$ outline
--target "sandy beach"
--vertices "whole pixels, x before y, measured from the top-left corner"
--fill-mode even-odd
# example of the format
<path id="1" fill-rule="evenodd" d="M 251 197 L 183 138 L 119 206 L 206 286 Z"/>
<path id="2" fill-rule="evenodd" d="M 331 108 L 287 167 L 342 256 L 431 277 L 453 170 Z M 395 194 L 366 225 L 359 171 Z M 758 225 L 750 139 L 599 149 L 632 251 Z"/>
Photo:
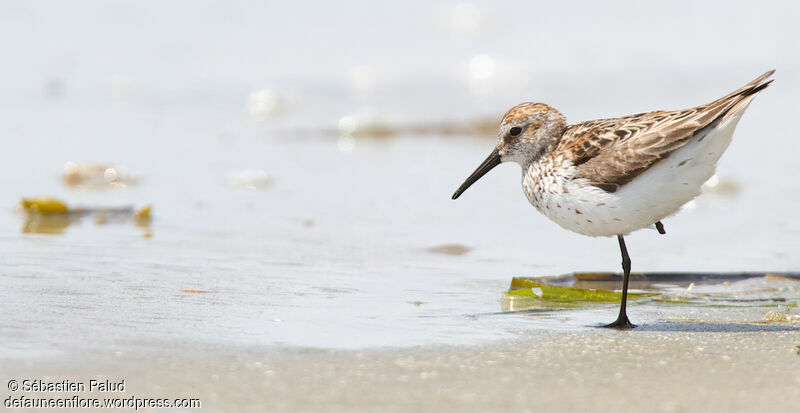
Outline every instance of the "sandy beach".
<path id="1" fill-rule="evenodd" d="M 16 362 L 4 365 L 7 377 L 39 377 L 55 380 L 87 381 L 91 378 L 127 381 L 124 396 L 200 398 L 203 411 L 306 411 L 310 412 L 454 410 L 473 412 L 496 411 L 584 411 L 605 410 L 670 412 L 693 411 L 720 412 L 745 411 L 796 412 L 800 398 L 800 342 L 797 327 L 718 323 L 652 322 L 635 331 L 611 331 L 595 327 L 573 332 L 542 330 L 490 345 L 468 346 L 429 346 L 398 349 L 334 350 L 299 348 L 239 348 L 182 344 L 180 351 L 167 351 L 162 347 L 148 351 L 90 352 L 70 359 L 56 358 L 33 363 Z M 751 315 L 740 311 L 732 319 Z"/>

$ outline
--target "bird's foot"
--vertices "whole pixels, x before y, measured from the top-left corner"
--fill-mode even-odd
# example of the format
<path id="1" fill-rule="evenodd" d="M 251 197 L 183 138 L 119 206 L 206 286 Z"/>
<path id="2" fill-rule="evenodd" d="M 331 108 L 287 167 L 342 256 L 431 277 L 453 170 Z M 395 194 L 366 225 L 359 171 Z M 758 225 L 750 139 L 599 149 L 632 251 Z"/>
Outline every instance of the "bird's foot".
<path id="1" fill-rule="evenodd" d="M 629 329 L 637 327 L 630 322 L 626 314 L 621 314 L 615 321 L 609 324 L 601 326 L 606 328 L 625 329 Z"/>

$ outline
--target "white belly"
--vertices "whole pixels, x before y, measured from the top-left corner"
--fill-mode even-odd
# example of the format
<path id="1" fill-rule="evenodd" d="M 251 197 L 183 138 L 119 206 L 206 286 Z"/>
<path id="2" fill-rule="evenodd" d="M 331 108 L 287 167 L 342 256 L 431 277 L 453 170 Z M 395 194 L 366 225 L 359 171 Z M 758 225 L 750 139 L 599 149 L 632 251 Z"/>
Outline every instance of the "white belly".
<path id="1" fill-rule="evenodd" d="M 658 162 L 614 193 L 610 193 L 590 185 L 584 179 L 571 179 L 574 174 L 574 167 L 568 167 L 557 159 L 542 159 L 523 170 L 523 189 L 530 202 L 542 213 L 565 229 L 589 236 L 610 236 L 629 233 L 639 229 L 651 226 L 656 222 L 676 212 L 684 204 L 699 195 L 701 187 L 714 173 L 716 164 L 730 142 L 737 123 L 743 112 L 744 107 L 703 137 L 695 137 L 680 148 L 671 153 L 669 157 Z"/>

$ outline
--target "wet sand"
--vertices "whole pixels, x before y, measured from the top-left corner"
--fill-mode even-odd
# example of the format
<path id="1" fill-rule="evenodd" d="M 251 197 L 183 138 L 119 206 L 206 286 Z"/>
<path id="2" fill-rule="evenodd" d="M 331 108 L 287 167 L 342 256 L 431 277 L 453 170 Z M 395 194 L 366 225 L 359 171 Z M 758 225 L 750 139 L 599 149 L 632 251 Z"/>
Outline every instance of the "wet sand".
<path id="1" fill-rule="evenodd" d="M 36 362 L 14 362 L 4 366 L 4 375 L 11 377 L 33 377 L 127 380 L 126 397 L 200 397 L 204 411 L 281 411 L 347 412 L 352 411 L 531 411 L 639 411 L 670 412 L 693 411 L 716 412 L 750 411 L 795 412 L 800 405 L 800 334 L 797 327 L 728 323 L 652 322 L 632 331 L 615 331 L 590 327 L 578 332 L 540 331 L 522 334 L 516 339 L 483 346 L 442 346 L 351 351 L 277 347 L 266 349 L 181 345 L 181 350 L 167 350 L 163 347 L 149 351 L 91 352 L 73 359 L 54 359 Z"/>

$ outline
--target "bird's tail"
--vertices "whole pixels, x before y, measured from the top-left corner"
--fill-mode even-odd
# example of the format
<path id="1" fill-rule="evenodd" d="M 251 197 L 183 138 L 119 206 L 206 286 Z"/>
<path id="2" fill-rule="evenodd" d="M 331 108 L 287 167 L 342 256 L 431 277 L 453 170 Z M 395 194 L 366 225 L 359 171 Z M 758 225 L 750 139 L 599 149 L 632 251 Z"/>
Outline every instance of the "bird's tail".
<path id="1" fill-rule="evenodd" d="M 768 79 L 776 70 L 771 70 L 734 92 L 731 97 L 735 103 L 727 110 L 725 115 L 722 119 L 722 123 L 726 121 L 731 117 L 742 113 L 759 92 L 767 88 L 774 79 Z"/>
<path id="2" fill-rule="evenodd" d="M 714 121 L 709 123 L 725 122 L 735 115 L 740 115 L 758 93 L 767 87 L 774 80 L 769 78 L 774 74 L 775 70 L 770 70 L 757 78 L 738 89 L 723 97 L 707 105 L 707 107 L 716 109 L 708 111 L 711 113 L 716 112 Z"/>
<path id="3" fill-rule="evenodd" d="M 745 85 L 733 92 L 727 95 L 719 100 L 724 100 L 732 98 L 736 96 L 743 97 L 753 95 L 759 92 L 768 86 L 774 79 L 768 79 L 775 73 L 774 69 L 767 72 Z"/>

